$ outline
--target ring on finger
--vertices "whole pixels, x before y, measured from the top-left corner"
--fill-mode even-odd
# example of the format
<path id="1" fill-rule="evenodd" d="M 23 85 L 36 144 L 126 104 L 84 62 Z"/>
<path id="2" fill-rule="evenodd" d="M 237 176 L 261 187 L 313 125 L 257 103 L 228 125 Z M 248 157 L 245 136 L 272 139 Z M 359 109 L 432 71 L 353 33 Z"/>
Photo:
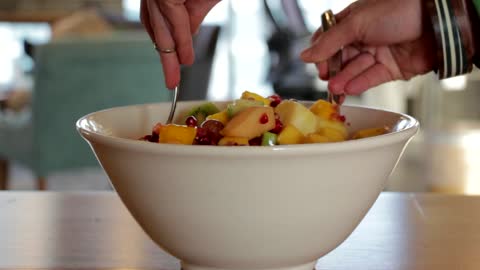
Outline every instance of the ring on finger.
<path id="1" fill-rule="evenodd" d="M 154 49 L 161 53 L 175 53 L 176 51 L 176 49 L 174 48 L 164 48 L 166 49 L 159 48 L 154 42 Z"/>

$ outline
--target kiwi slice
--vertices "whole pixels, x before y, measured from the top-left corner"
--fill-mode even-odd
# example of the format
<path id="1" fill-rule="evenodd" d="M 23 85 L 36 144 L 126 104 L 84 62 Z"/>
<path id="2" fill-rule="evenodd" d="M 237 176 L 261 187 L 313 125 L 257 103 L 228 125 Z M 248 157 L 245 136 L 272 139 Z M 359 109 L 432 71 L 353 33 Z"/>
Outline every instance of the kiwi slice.
<path id="1" fill-rule="evenodd" d="M 246 108 L 253 106 L 264 106 L 264 104 L 262 101 L 245 99 L 237 99 L 232 103 L 227 105 L 227 114 L 229 118 L 231 118 L 236 114 Z"/>

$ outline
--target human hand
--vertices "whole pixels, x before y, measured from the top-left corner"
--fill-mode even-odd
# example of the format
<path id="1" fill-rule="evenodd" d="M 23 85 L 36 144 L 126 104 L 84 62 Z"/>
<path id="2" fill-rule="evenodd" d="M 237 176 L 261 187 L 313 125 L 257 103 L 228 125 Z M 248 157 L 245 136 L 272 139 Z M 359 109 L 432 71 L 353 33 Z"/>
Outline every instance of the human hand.
<path id="1" fill-rule="evenodd" d="M 312 35 L 311 46 L 301 53 L 301 58 L 306 62 L 315 63 L 319 72 L 319 77 L 324 80 L 329 79 L 328 87 L 330 92 L 337 94 L 357 95 L 374 86 L 393 80 L 407 80 L 415 76 L 429 72 L 436 66 L 435 36 L 422 5 L 422 0 L 358 0 L 336 15 L 337 24 L 325 33 L 320 28 Z M 328 67 L 327 60 L 343 47 L 342 57 L 344 65 L 342 70 L 332 78 L 328 78 Z"/>
<path id="2" fill-rule="evenodd" d="M 153 42 L 158 52 L 159 52 L 167 88 L 172 89 L 176 87 L 180 81 L 180 65 L 191 65 L 194 61 L 194 53 L 192 40 L 192 36 L 197 32 L 202 21 L 208 13 L 220 0 L 141 0 L 140 15 L 141 21 Z M 173 49 L 173 52 L 166 51 Z"/>

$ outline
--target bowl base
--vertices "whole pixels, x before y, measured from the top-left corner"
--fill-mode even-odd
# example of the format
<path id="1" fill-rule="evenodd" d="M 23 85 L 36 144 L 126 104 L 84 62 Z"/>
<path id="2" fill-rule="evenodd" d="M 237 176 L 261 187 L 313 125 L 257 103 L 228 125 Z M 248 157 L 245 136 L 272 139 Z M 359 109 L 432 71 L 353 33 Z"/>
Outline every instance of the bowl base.
<path id="1" fill-rule="evenodd" d="M 311 262 L 304 264 L 299 265 L 282 267 L 272 268 L 239 268 L 235 267 L 229 268 L 219 268 L 204 266 L 195 265 L 187 263 L 182 261 L 181 264 L 181 269 L 184 270 L 314 270 L 315 268 L 316 261 Z"/>

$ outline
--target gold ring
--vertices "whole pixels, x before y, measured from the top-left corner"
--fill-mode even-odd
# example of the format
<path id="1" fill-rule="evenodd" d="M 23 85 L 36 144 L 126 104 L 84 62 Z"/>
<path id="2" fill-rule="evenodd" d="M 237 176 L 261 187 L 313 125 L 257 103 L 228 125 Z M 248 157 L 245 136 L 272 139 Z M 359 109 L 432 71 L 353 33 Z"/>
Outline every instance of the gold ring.
<path id="1" fill-rule="evenodd" d="M 154 45 L 154 49 L 161 53 L 172 53 L 176 52 L 176 49 L 174 48 L 170 48 L 164 49 L 158 48 L 158 47 L 155 43 Z"/>

